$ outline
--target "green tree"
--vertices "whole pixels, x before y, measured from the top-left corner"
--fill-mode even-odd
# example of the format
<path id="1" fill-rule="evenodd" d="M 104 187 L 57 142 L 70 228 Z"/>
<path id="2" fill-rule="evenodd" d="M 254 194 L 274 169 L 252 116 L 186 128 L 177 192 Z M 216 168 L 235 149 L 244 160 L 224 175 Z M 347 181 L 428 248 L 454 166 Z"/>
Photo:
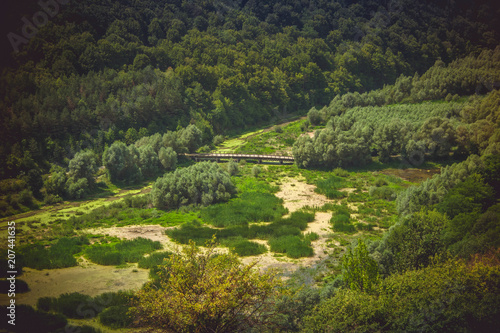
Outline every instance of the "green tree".
<path id="1" fill-rule="evenodd" d="M 66 193 L 66 188 L 65 186 L 67 181 L 67 177 L 66 173 L 63 168 L 58 167 L 54 167 L 49 175 L 44 182 L 44 185 L 47 193 L 57 195 L 61 197 L 64 197 Z"/>
<path id="2" fill-rule="evenodd" d="M 111 181 L 123 181 L 134 182 L 141 179 L 141 174 L 140 169 L 137 165 L 136 162 L 139 158 L 137 149 L 129 149 L 123 142 L 115 141 L 110 147 L 105 150 L 102 158 L 103 164 L 108 171 Z M 131 148 L 135 148 L 135 146 L 130 146 Z"/>
<path id="3" fill-rule="evenodd" d="M 145 177 L 153 177 L 158 173 L 160 161 L 158 156 L 151 145 L 145 145 L 138 148 L 139 154 L 139 163 L 138 163 L 142 173 Z"/>
<path id="4" fill-rule="evenodd" d="M 182 169 L 177 169 L 172 173 L 168 173 L 157 179 L 153 186 L 151 193 L 151 199 L 154 206 L 161 209 L 175 209 L 185 205 L 193 204 L 206 206 L 214 203 L 228 201 L 236 191 L 228 173 L 215 163 L 211 162 L 201 162 Z"/>
<path id="5" fill-rule="evenodd" d="M 158 157 L 161 164 L 166 170 L 175 170 L 177 162 L 177 153 L 170 147 L 164 148 L 166 147 L 161 147 L 159 151 Z"/>
<path id="6" fill-rule="evenodd" d="M 372 258 L 370 256 L 363 240 L 359 240 L 357 245 L 354 249 L 348 248 L 347 251 L 342 258 L 342 272 L 345 283 L 349 286 L 350 289 L 355 290 L 370 292 L 374 290 L 379 281 L 379 274 L 376 261 Z"/>
<path id="7" fill-rule="evenodd" d="M 262 274 L 255 270 L 255 263 L 244 266 L 234 254 L 217 253 L 214 240 L 208 246 L 207 250 L 202 251 L 192 242 L 184 248 L 182 253 L 176 253 L 169 257 L 161 267 L 159 274 L 159 288 L 150 283 L 136 294 L 137 300 L 131 310 L 137 326 L 164 331 L 181 332 L 239 332 L 251 329 L 258 331 L 262 331 L 269 327 L 270 320 L 273 315 L 272 308 L 274 299 L 278 294 L 281 283 L 278 276 L 271 272 Z"/>
<path id="8" fill-rule="evenodd" d="M 85 178 L 90 186 L 91 186 L 95 183 L 94 176 L 97 171 L 98 167 L 97 157 L 95 153 L 90 150 L 84 150 L 75 154 L 73 158 L 69 163 L 69 172 L 70 176 L 76 179 Z"/>
<path id="9" fill-rule="evenodd" d="M 227 170 L 230 175 L 233 176 L 239 173 L 239 167 L 237 162 L 233 160 L 230 160 L 227 165 Z"/>

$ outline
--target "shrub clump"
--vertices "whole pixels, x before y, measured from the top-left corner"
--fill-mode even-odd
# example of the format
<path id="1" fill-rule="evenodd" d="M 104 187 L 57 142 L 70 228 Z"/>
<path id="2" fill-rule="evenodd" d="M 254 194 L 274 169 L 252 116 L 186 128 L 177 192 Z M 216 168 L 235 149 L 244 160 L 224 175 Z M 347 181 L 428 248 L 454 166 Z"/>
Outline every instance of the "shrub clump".
<path id="1" fill-rule="evenodd" d="M 220 204 L 208 207 L 202 210 L 201 215 L 203 220 L 217 227 L 225 227 L 233 225 L 244 225 L 250 222 L 273 221 L 286 213 L 286 209 L 282 205 L 282 200 L 278 198 L 274 195 L 269 193 L 253 192 L 244 192 L 237 198 L 232 200 L 226 204 Z"/>
<path id="2" fill-rule="evenodd" d="M 342 177 L 336 176 L 332 176 L 326 179 L 317 181 L 316 185 L 317 187 L 315 191 L 326 196 L 327 198 L 332 199 L 337 199 L 345 197 L 347 195 L 343 192 L 338 190 L 345 187 L 345 181 Z"/>
<path id="3" fill-rule="evenodd" d="M 120 265 L 126 262 L 138 262 L 143 258 L 144 254 L 149 253 L 162 248 L 161 243 L 140 237 L 133 240 L 127 240 L 114 244 L 104 244 L 94 245 L 86 249 L 87 257 L 92 261 L 98 264 L 105 265 Z"/>
<path id="4" fill-rule="evenodd" d="M 92 305 L 92 298 L 93 297 L 75 292 L 73 293 L 67 293 L 63 294 L 57 299 L 56 306 L 56 311 L 64 315 L 69 318 L 81 319 L 84 318 L 86 311 L 90 309 Z"/>
<path id="5" fill-rule="evenodd" d="M 340 205 L 335 207 L 335 211 L 330 221 L 333 226 L 332 229 L 337 232 L 350 233 L 356 233 L 356 228 L 351 222 L 349 209 L 345 206 Z"/>
<path id="6" fill-rule="evenodd" d="M 232 250 L 235 253 L 239 256 L 243 257 L 244 256 L 248 256 L 259 255 L 264 253 L 267 252 L 267 248 L 264 245 L 244 239 L 240 239 L 230 243 L 229 246 Z"/>
<path id="7" fill-rule="evenodd" d="M 166 251 L 164 252 L 159 252 L 153 253 L 147 257 L 144 257 L 139 260 L 138 265 L 139 268 L 144 268 L 149 269 L 161 264 L 162 264 L 165 258 L 169 258 L 171 254 L 171 252 Z"/>
<path id="8" fill-rule="evenodd" d="M 388 186 L 384 186 L 376 187 L 378 186 L 374 186 L 369 188 L 369 195 L 376 198 L 388 200 L 395 200 L 396 198 L 396 191 L 395 189 Z"/>
<path id="9" fill-rule="evenodd" d="M 62 268 L 76 266 L 77 262 L 73 255 L 81 251 L 83 245 L 90 244 L 86 236 L 69 238 L 65 237 L 61 238 L 55 243 L 48 248 L 41 244 L 37 244 L 24 246 L 19 249 L 19 261 L 23 266 L 38 269 L 49 269 Z"/>
<path id="10" fill-rule="evenodd" d="M 101 323 L 105 326 L 117 329 L 118 328 L 122 328 L 130 326 L 132 323 L 132 317 L 128 313 L 129 307 L 125 305 L 117 305 L 109 307 L 102 311 L 99 315 L 99 319 Z"/>
<path id="11" fill-rule="evenodd" d="M 27 332 L 32 332 L 43 333 L 56 332 L 60 329 L 63 329 L 68 323 L 67 319 L 62 314 L 53 314 L 39 311 L 28 305 L 20 304 L 22 305 L 16 305 L 16 318 L 15 325 L 10 325 L 6 320 L 2 320 L 0 326 L 0 330 L 5 330 L 11 332 L 18 332 L 22 333 Z M 4 307 L 2 307 L 3 311 L 8 310 Z M 7 318 L 4 314 L 2 317 Z"/>
<path id="12" fill-rule="evenodd" d="M 30 290 L 28 285 L 25 281 L 20 279 L 16 279 L 15 282 L 15 292 L 18 293 L 24 293 L 29 291 Z M 3 294 L 8 294 L 10 289 L 11 281 L 9 280 L 0 280 L 0 293 Z"/>
<path id="13" fill-rule="evenodd" d="M 179 169 L 172 173 L 169 173 L 157 179 L 151 192 L 151 198 L 154 206 L 161 209 L 176 209 L 182 206 L 192 204 L 198 204 L 206 206 L 215 203 L 228 201 L 236 191 L 229 174 L 216 163 L 208 162 L 201 162 L 185 168 Z"/>
<path id="14" fill-rule="evenodd" d="M 282 253 L 286 254 L 288 257 L 293 258 L 308 257 L 313 256 L 314 252 L 310 245 L 310 241 L 302 239 L 300 236 L 289 235 L 270 239 L 269 244 L 272 252 Z"/>

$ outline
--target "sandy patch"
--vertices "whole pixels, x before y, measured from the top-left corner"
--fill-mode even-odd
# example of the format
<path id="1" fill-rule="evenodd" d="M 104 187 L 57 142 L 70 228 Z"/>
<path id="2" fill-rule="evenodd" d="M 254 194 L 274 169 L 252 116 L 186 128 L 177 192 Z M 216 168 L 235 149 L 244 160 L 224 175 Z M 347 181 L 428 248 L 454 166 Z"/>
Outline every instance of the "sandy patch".
<path id="1" fill-rule="evenodd" d="M 24 304 L 35 305 L 39 297 L 57 297 L 64 293 L 78 292 L 86 295 L 95 296 L 105 292 L 110 292 L 122 290 L 138 290 L 142 285 L 148 281 L 149 270 L 137 268 L 137 264 L 132 264 L 128 267 L 124 268 L 117 268 L 113 266 L 103 266 L 85 262 L 85 264 L 74 267 L 46 270 L 37 270 L 25 268 L 23 274 L 18 277 L 28 283 L 30 291 L 22 294 L 16 294 L 16 304 Z M 9 300 L 6 294 L 0 295 L 0 304 L 6 304 Z"/>
<path id="2" fill-rule="evenodd" d="M 323 195 L 314 192 L 316 186 L 308 184 L 296 179 L 284 179 L 279 192 L 274 195 L 284 200 L 284 206 L 291 212 L 296 211 L 306 206 L 322 206 L 327 203 L 335 202 L 327 198 Z"/>
<path id="3" fill-rule="evenodd" d="M 178 246 L 173 242 L 171 241 L 169 237 L 165 235 L 165 230 L 169 229 L 168 227 L 164 227 L 157 225 L 141 225 L 139 226 L 127 226 L 121 227 L 99 228 L 87 229 L 83 230 L 84 233 L 105 235 L 129 240 L 141 237 L 155 241 L 159 241 L 163 246 L 165 250 L 173 250 Z"/>
<path id="4" fill-rule="evenodd" d="M 279 255 L 269 252 L 259 256 L 246 257 L 242 259 L 243 263 L 248 264 L 257 260 L 257 267 L 262 270 L 274 268 L 287 272 L 291 272 L 301 267 L 309 267 L 327 256 L 326 252 L 328 236 L 331 232 L 331 227 L 329 222 L 333 214 L 326 212 L 316 212 L 314 221 L 310 223 L 304 233 L 314 232 L 319 235 L 319 239 L 311 243 L 315 254 L 311 257 L 296 259 L 291 259 L 283 255 Z M 297 179 L 285 179 L 282 184 L 279 192 L 276 193 L 276 196 L 283 199 L 284 205 L 290 212 L 294 212 L 306 206 L 321 206 L 326 203 L 335 202 L 320 194 L 314 192 L 315 186 L 307 184 Z M 266 241 L 258 240 L 251 240 L 264 245 L 269 248 Z"/>

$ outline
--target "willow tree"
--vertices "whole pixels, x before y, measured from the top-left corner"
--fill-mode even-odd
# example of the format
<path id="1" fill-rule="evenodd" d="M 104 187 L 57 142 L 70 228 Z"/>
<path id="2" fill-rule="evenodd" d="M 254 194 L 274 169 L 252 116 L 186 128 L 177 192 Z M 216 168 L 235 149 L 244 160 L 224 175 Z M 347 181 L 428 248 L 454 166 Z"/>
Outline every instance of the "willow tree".
<path id="1" fill-rule="evenodd" d="M 192 242 L 180 253 L 174 254 L 160 266 L 159 282 L 149 284 L 139 291 L 134 305 L 131 310 L 135 326 L 149 329 L 153 331 L 180 332 L 240 332 L 249 329 L 261 331 L 270 326 L 273 315 L 274 302 L 280 291 L 281 283 L 279 277 L 274 273 L 261 273 L 255 269 L 255 264 L 245 265 L 241 263 L 236 255 L 217 253 L 213 239 L 207 250 L 202 251 Z"/>

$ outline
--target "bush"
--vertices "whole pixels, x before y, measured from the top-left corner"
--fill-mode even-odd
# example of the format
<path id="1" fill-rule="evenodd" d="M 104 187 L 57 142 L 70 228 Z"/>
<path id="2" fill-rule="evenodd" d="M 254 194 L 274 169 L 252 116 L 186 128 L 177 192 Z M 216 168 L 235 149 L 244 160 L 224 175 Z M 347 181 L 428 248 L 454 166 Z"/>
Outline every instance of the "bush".
<path id="1" fill-rule="evenodd" d="M 230 242 L 229 247 L 239 256 L 248 256 L 259 255 L 267 252 L 267 248 L 264 245 L 254 242 L 243 239 L 241 239 L 236 241 Z"/>
<path id="2" fill-rule="evenodd" d="M 161 164 L 166 170 L 175 170 L 175 169 L 177 165 L 177 153 L 170 147 L 164 148 L 166 147 L 161 147 L 158 154 L 158 157 Z"/>
<path id="3" fill-rule="evenodd" d="M 151 193 L 152 204 L 156 207 L 162 209 L 174 209 L 191 204 L 199 204 L 205 206 L 215 203 L 228 201 L 235 192 L 235 188 L 231 181 L 229 174 L 221 168 L 218 164 L 210 162 L 201 162 L 185 168 L 179 169 L 160 178 L 154 184 Z"/>
<path id="4" fill-rule="evenodd" d="M 309 257 L 313 255 L 313 250 L 310 246 L 310 242 L 302 239 L 298 236 L 289 235 L 276 238 L 272 238 L 268 241 L 272 252 L 285 253 L 288 257 L 292 258 Z"/>
<path id="5" fill-rule="evenodd" d="M 87 255 L 88 259 L 95 263 L 102 265 L 122 265 L 125 261 L 123 255 L 119 252 L 115 250 L 113 246 L 109 245 L 95 245 L 85 250 Z"/>
<path id="6" fill-rule="evenodd" d="M 381 286 L 371 293 L 348 289 L 341 290 L 331 298 L 323 302 L 304 318 L 304 329 L 308 332 L 378 332 L 382 331 L 399 332 L 498 332 L 500 313 L 499 303 L 500 287 L 500 269 L 498 265 L 498 257 L 477 256 L 468 262 L 454 259 L 425 268 L 412 270 L 399 274 L 393 274 L 381 282 Z"/>
<path id="7" fill-rule="evenodd" d="M 23 205 L 30 208 L 32 208 L 36 205 L 34 205 L 33 196 L 32 192 L 27 189 L 23 189 L 19 194 L 18 198 L 18 202 Z"/>
<path id="8" fill-rule="evenodd" d="M 335 168 L 333 171 L 334 175 L 340 177 L 347 177 L 349 176 L 349 172 L 348 171 L 341 168 Z"/>
<path id="9" fill-rule="evenodd" d="M 305 240 L 310 241 L 314 241 L 319 239 L 319 235 L 318 234 L 314 232 L 311 232 L 304 235 Z"/>
<path id="10" fill-rule="evenodd" d="M 130 326 L 132 323 L 132 319 L 130 315 L 128 315 L 129 307 L 124 305 L 113 306 L 109 307 L 102 311 L 99 315 L 99 319 L 101 323 L 105 326 L 117 329 L 118 328 L 124 328 Z"/>
<path id="11" fill-rule="evenodd" d="M 315 191 L 326 196 L 327 198 L 332 199 L 337 199 L 342 198 L 346 196 L 346 194 L 337 190 L 345 187 L 345 180 L 338 176 L 332 176 L 332 177 L 322 180 L 317 181 L 316 184 L 317 187 Z"/>
<path id="12" fill-rule="evenodd" d="M 81 251 L 83 245 L 88 244 L 88 239 L 85 237 L 72 237 L 74 238 L 62 237 L 48 248 L 40 244 L 35 244 L 23 246 L 19 248 L 19 261 L 24 266 L 36 269 L 47 269 L 62 268 L 76 266 L 77 262 L 73 255 Z"/>
<path id="13" fill-rule="evenodd" d="M 216 146 L 217 146 L 223 143 L 225 139 L 224 136 L 220 135 L 216 135 L 215 137 L 214 135 L 213 141 L 213 145 Z"/>
<path id="14" fill-rule="evenodd" d="M 5 313 L 6 307 L 2 305 L 2 317 L 3 319 L 0 324 L 0 329 L 4 329 L 10 332 L 15 332 L 24 333 L 28 332 L 47 333 L 56 331 L 65 327 L 68 322 L 66 318 L 59 314 L 52 314 L 35 310 L 32 306 L 21 304 L 16 306 L 16 317 L 15 326 L 8 324 Z"/>
<path id="15" fill-rule="evenodd" d="M 252 176 L 254 177 L 258 177 L 258 176 L 261 172 L 262 171 L 260 167 L 256 165 L 255 164 L 252 168 L 251 173 L 252 171 Z"/>
<path id="16" fill-rule="evenodd" d="M 238 163 L 233 160 L 230 160 L 227 165 L 227 170 L 230 175 L 233 176 L 237 174 L 238 174 L 239 168 Z"/>
<path id="17" fill-rule="evenodd" d="M 42 297 L 37 300 L 36 307 L 38 308 L 36 309 L 47 312 L 54 311 L 57 309 L 57 298 L 53 297 Z"/>
<path id="18" fill-rule="evenodd" d="M 149 284 L 139 292 L 137 301 L 132 308 L 134 317 L 139 320 L 135 323 L 140 327 L 144 327 L 151 331 L 204 332 L 243 332 L 248 330 L 263 331 L 270 318 L 274 315 L 273 308 L 274 301 L 280 290 L 281 282 L 275 273 L 261 273 L 247 265 L 243 265 L 234 254 L 217 253 L 214 243 L 209 243 L 208 249 L 202 251 L 191 242 L 190 246 L 184 248 L 182 253 L 172 255 L 165 265 L 168 269 L 169 274 L 162 274 L 158 283 L 159 289 Z"/>
<path id="19" fill-rule="evenodd" d="M 140 237 L 135 239 L 122 241 L 116 244 L 102 244 L 94 245 L 86 249 L 86 253 L 89 259 L 97 264 L 106 265 L 119 265 L 125 262 L 138 262 L 143 258 L 144 254 L 149 253 L 162 248 L 161 243 Z"/>
<path id="20" fill-rule="evenodd" d="M 395 189 L 387 186 L 375 187 L 373 187 L 373 186 L 369 188 L 369 195 L 375 198 L 389 200 L 395 200 L 396 196 Z"/>
<path id="21" fill-rule="evenodd" d="M 346 213 L 339 213 L 341 214 L 334 215 L 330 221 L 333 225 L 332 229 L 337 232 L 351 233 L 355 233 L 356 229 L 354 225 L 352 224 L 350 220 L 350 216 L 345 214 Z"/>
<path id="22" fill-rule="evenodd" d="M 24 293 L 29 291 L 30 290 L 27 283 L 23 280 L 19 279 L 15 279 L 14 281 L 15 285 L 15 292 L 18 293 Z M 3 294 L 8 294 L 10 289 L 11 284 L 11 280 L 0 280 L 0 293 Z"/>
<path id="23" fill-rule="evenodd" d="M 267 222 L 272 221 L 282 216 L 286 211 L 282 204 L 282 200 L 270 193 L 250 192 L 244 192 L 238 197 L 225 204 L 214 205 L 206 208 L 201 211 L 201 218 L 205 221 L 217 227 L 226 227 L 232 225 L 244 225 L 250 222 Z"/>
<path id="24" fill-rule="evenodd" d="M 166 230 L 166 234 L 171 238 L 177 242 L 183 244 L 187 244 L 191 241 L 195 242 L 198 245 L 203 245 L 206 241 L 211 239 L 214 234 L 219 234 L 220 230 L 213 229 L 208 227 L 202 226 L 200 222 L 196 220 L 189 222 L 182 225 L 178 228 Z"/>
<path id="25" fill-rule="evenodd" d="M 144 257 L 139 260 L 138 265 L 139 268 L 144 268 L 148 269 L 158 265 L 162 264 L 165 258 L 168 258 L 171 254 L 171 252 L 156 252 L 151 254 L 147 257 Z"/>
<path id="26" fill-rule="evenodd" d="M 93 301 L 92 297 L 75 292 L 73 293 L 67 293 L 60 295 L 57 301 L 57 312 L 62 314 L 69 318 L 81 319 L 85 317 L 89 309 L 93 309 L 92 305 L 93 305 Z M 93 310 L 90 312 L 94 313 Z"/>

